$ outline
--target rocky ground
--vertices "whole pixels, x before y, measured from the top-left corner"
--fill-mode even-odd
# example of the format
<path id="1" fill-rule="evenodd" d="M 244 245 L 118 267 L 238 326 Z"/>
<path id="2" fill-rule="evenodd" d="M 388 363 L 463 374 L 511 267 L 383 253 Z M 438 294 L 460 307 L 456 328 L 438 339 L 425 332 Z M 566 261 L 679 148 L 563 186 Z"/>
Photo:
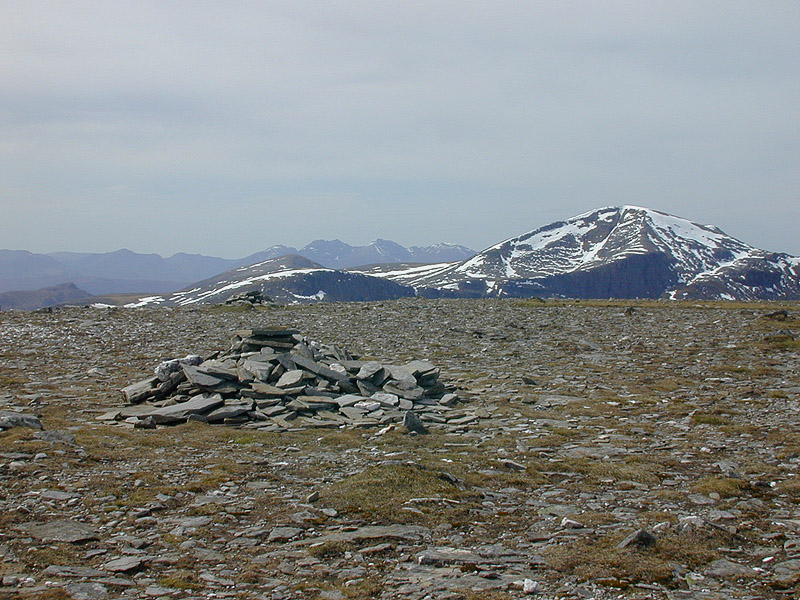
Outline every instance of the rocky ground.
<path id="1" fill-rule="evenodd" d="M 634 598 L 675 599 L 794 598 L 800 591 L 800 345 L 789 333 L 800 331 L 799 307 L 768 317 L 778 306 L 644 303 L 626 311 L 627 304 L 481 300 L 402 300 L 397 302 L 261 308 L 91 309 L 0 313 L 0 435 L 0 598 L 323 598 L 497 599 L 516 598 Z M 258 422 L 238 426 L 192 423 L 137 430 L 129 423 L 96 419 L 122 406 L 121 388 L 149 376 L 161 360 L 224 349 L 237 328 L 294 327 L 310 337 L 392 365 L 425 358 L 441 368 L 440 380 L 457 390 L 462 400 L 448 409 L 479 418 L 428 423 L 429 435 L 410 434 L 402 427 L 293 427 L 281 432 L 257 430 Z M 45 428 L 11 427 L 10 412 L 37 415 Z"/>

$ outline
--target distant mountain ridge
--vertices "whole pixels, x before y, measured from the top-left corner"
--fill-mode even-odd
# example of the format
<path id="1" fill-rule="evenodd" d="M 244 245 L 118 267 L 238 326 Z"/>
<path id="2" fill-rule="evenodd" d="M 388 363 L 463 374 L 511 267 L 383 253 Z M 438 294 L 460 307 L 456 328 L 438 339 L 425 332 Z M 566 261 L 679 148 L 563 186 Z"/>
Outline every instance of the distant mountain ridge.
<path id="1" fill-rule="evenodd" d="M 239 261 L 242 266 L 285 255 L 294 254 L 304 257 L 328 268 L 345 269 L 372 264 L 411 262 L 424 263 L 443 262 L 461 260 L 474 256 L 477 252 L 463 246 L 447 243 L 440 243 L 425 247 L 413 246 L 406 248 L 390 240 L 378 239 L 364 246 L 352 246 L 339 240 L 315 240 L 299 250 L 285 246 L 274 246 L 266 250 L 249 256 Z"/>
<path id="2" fill-rule="evenodd" d="M 635 206 L 605 207 L 504 240 L 473 256 L 432 264 L 430 258 L 470 252 L 465 248 L 444 244 L 423 249 L 405 248 L 393 242 L 379 239 L 369 245 L 352 247 L 339 240 L 316 240 L 302 250 L 307 256 L 291 253 L 291 247 L 276 246 L 237 261 L 183 254 L 164 259 L 156 255 L 140 255 L 124 250 L 103 255 L 60 254 L 45 256 L 22 252 L 0 251 L 0 265 L 18 276 L 24 276 L 26 264 L 50 275 L 81 265 L 95 277 L 91 282 L 123 271 L 137 277 L 174 278 L 179 262 L 187 272 L 213 271 L 175 292 L 141 297 L 130 306 L 220 303 L 234 295 L 256 290 L 282 303 L 383 300 L 413 296 L 436 297 L 523 297 L 704 299 L 715 300 L 800 300 L 800 258 L 785 254 L 766 252 L 733 238 L 714 226 L 698 224 L 663 212 Z M 96 294 L 95 290 L 79 283 L 80 287 Z M 134 268 L 125 264 L 134 259 Z"/>
<path id="3" fill-rule="evenodd" d="M 106 253 L 84 253 L 58 252 L 47 254 L 35 254 L 27 251 L 0 250 L 0 291 L 35 290 L 67 282 L 71 282 L 94 295 L 137 292 L 148 293 L 168 293 L 234 268 L 254 264 L 285 255 L 298 254 L 329 268 L 346 268 L 375 262 L 398 262 L 410 260 L 421 262 L 438 262 L 442 260 L 460 260 L 476 253 L 468 248 L 451 244 L 437 244 L 432 246 L 406 248 L 387 240 L 377 240 L 365 246 L 351 246 L 339 240 L 316 240 L 300 250 L 291 247 L 278 245 L 240 259 L 227 259 L 205 255 L 181 253 L 165 258 L 157 254 L 142 254 L 123 249 Z"/>

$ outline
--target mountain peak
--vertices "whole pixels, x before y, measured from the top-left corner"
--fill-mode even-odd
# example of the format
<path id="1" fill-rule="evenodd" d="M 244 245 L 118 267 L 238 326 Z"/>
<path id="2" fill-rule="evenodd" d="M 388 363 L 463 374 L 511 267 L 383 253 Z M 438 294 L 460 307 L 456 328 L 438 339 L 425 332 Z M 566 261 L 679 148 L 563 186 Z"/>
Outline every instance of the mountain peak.
<path id="1" fill-rule="evenodd" d="M 463 294 L 468 287 L 471 295 L 554 295 L 578 297 L 658 297 L 675 293 L 680 289 L 697 289 L 697 282 L 717 281 L 721 274 L 753 270 L 755 264 L 770 276 L 750 276 L 750 280 L 724 293 L 731 297 L 768 298 L 776 293 L 797 294 L 799 289 L 796 263 L 771 259 L 769 254 L 729 236 L 717 227 L 699 224 L 664 212 L 637 206 L 626 205 L 601 208 L 550 224 L 499 243 L 465 261 L 419 272 L 417 276 L 398 274 L 396 280 L 419 287 L 440 290 L 436 294 Z M 715 283 L 716 289 L 730 289 L 729 285 Z M 715 287 L 704 282 L 705 290 Z"/>

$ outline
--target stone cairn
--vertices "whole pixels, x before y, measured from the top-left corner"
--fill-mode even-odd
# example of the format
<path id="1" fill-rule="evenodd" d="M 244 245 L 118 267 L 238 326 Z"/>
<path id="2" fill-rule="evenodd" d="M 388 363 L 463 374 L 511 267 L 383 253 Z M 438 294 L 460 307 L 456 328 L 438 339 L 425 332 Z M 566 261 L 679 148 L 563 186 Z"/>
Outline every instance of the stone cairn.
<path id="1" fill-rule="evenodd" d="M 231 306 L 249 306 L 274 305 L 275 303 L 271 298 L 265 295 L 260 290 L 252 290 L 230 296 L 230 297 L 225 300 L 224 305 Z"/>
<path id="2" fill-rule="evenodd" d="M 399 366 L 359 360 L 345 350 L 312 342 L 292 329 L 243 329 L 235 332 L 231 347 L 206 359 L 194 355 L 159 363 L 154 376 L 126 387 L 121 391 L 129 407 L 97 417 L 102 420 L 124 420 L 138 429 L 193 420 L 216 424 L 236 425 L 270 431 L 282 431 L 313 427 L 324 428 L 386 426 L 401 422 L 410 432 L 427 433 L 426 424 L 437 423 L 449 428 L 461 427 L 480 418 L 455 408 L 460 399 L 439 380 L 439 369 L 427 360 L 415 360 Z"/>

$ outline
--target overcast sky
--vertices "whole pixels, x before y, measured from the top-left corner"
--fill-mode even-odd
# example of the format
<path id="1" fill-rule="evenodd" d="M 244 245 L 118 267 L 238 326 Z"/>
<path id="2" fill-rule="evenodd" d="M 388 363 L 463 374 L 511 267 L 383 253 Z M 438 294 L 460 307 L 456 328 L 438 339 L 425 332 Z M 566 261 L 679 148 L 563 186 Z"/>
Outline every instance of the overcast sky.
<path id="1" fill-rule="evenodd" d="M 181 251 L 237 258 L 276 244 L 301 246 L 319 237 L 361 245 L 381 236 L 408 246 L 447 241 L 479 249 L 548 223 L 604 206 L 634 203 L 713 225 L 754 246 L 800 255 L 800 3 L 794 0 L 656 2 L 478 1 L 157 1 L 0 1 L 0 249 L 103 252 L 121 248 L 167 255 Z"/>

